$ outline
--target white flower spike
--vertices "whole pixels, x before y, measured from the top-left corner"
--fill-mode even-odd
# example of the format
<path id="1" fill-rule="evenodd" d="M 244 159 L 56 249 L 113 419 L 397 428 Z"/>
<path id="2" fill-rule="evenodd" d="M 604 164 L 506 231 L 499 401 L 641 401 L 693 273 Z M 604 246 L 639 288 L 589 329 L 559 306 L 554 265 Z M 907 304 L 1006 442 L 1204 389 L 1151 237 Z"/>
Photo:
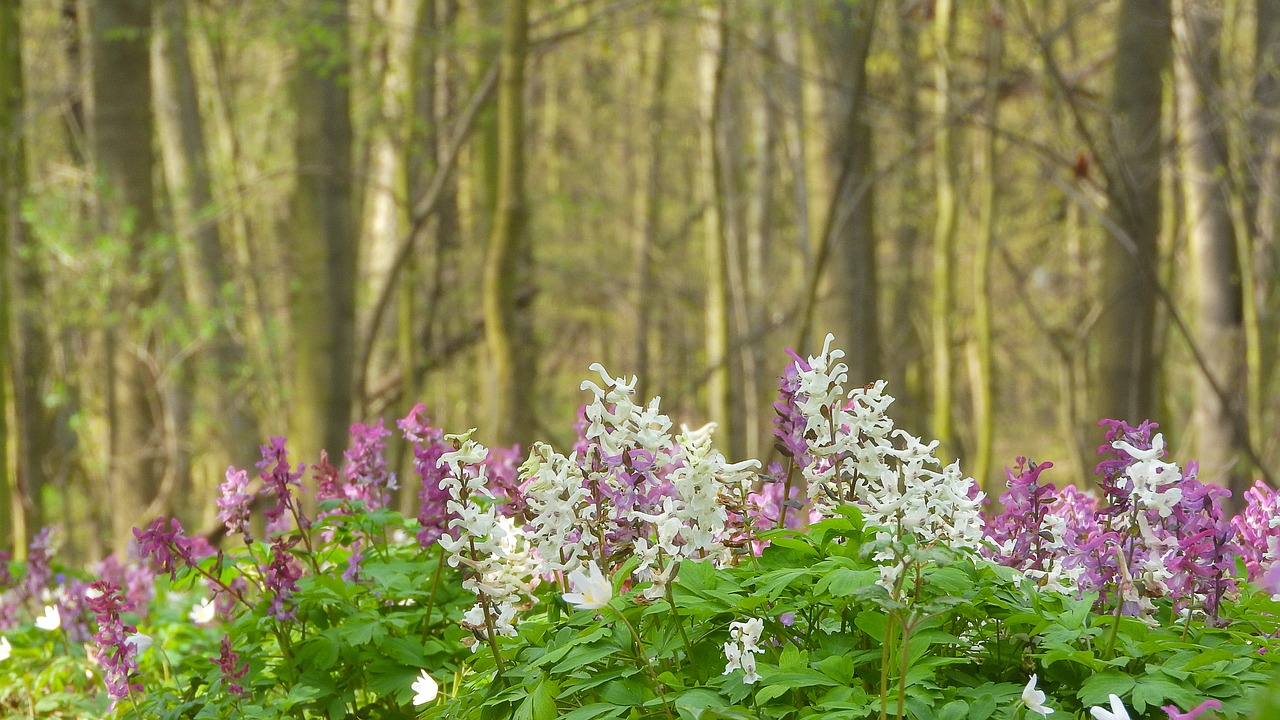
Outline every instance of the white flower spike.
<path id="1" fill-rule="evenodd" d="M 1030 678 L 1022 693 L 1021 698 L 1023 702 L 1029 711 L 1038 713 L 1044 716 L 1052 714 L 1054 710 L 1044 705 L 1046 698 L 1046 694 L 1036 688 L 1037 680 L 1037 675 L 1033 674 Z"/>
<path id="2" fill-rule="evenodd" d="M 0 661 L 6 660 L 11 656 L 12 646 L 6 637 L 0 637 Z"/>
<path id="3" fill-rule="evenodd" d="M 586 610 L 598 610 L 607 606 L 612 597 L 613 589 L 610 581 L 601 571 L 595 561 L 591 560 L 588 566 L 588 573 L 584 573 L 579 569 L 569 573 L 569 579 L 573 592 L 563 594 L 564 600 L 579 609 Z"/>
<path id="4" fill-rule="evenodd" d="M 35 620 L 35 624 L 37 628 L 48 631 L 54 631 L 60 628 L 61 624 L 61 619 L 58 607 L 50 605 L 45 607 L 43 615 Z"/>
<path id="5" fill-rule="evenodd" d="M 430 676 L 426 670 L 422 670 L 416 681 L 412 684 L 411 688 L 415 693 L 413 701 L 414 706 L 422 705 L 430 702 L 437 697 L 439 689 L 438 683 Z"/>
<path id="6" fill-rule="evenodd" d="M 1108 696 L 1111 707 L 1109 711 L 1102 707 L 1098 706 L 1093 707 L 1090 711 L 1092 716 L 1096 720 L 1131 720 L 1126 708 L 1121 699 L 1115 693 Z"/>

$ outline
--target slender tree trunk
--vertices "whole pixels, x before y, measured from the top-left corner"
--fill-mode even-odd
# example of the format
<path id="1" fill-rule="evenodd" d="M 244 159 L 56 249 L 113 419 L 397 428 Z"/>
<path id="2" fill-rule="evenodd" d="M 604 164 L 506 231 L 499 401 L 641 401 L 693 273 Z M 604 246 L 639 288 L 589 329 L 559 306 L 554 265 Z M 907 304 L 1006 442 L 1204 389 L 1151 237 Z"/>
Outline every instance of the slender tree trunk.
<path id="1" fill-rule="evenodd" d="M 496 444 L 506 446 L 516 443 L 526 446 L 531 441 L 535 426 L 535 353 L 529 309 L 517 307 L 516 298 L 519 289 L 526 286 L 530 270 L 531 253 L 525 192 L 524 106 L 525 65 L 528 48 L 528 10 L 526 0 L 512 0 L 504 4 L 503 36 L 498 97 L 497 188 L 492 226 L 485 262 L 483 303 L 486 343 L 489 355 L 488 382 L 489 423 Z"/>
<path id="2" fill-rule="evenodd" d="M 718 140 L 724 81 L 727 63 L 725 48 L 727 25 L 723 1 L 703 4 L 699 36 L 701 46 L 698 64 L 698 80 L 700 91 L 700 147 L 701 167 L 699 173 L 700 195 L 706 207 L 704 218 L 704 260 L 707 274 L 705 296 L 705 343 L 709 417 L 717 423 L 720 436 L 731 438 L 736 436 L 735 420 L 732 416 L 733 396 L 729 353 L 730 333 L 727 240 L 724 215 L 724 193 L 722 167 Z"/>
<path id="3" fill-rule="evenodd" d="M 952 69 L 955 57 L 955 7 L 952 0 L 937 0 L 934 12 L 934 41 L 938 56 L 934 64 L 935 116 L 937 127 L 934 137 L 936 197 L 936 212 L 932 256 L 931 352 L 933 367 L 932 435 L 940 442 L 940 452 L 945 455 L 955 455 L 952 424 L 953 390 L 952 350 L 953 290 L 952 266 L 954 261 L 959 205 L 957 185 L 958 163 L 958 146 L 952 106 Z"/>
<path id="4" fill-rule="evenodd" d="M 25 143 L 22 119 L 23 93 L 21 39 L 21 1 L 0 3 L 0 532 L 1 544 L 16 548 L 24 546 L 27 540 L 26 517 L 23 489 L 8 453 L 9 424 L 8 401 L 12 352 L 11 323 L 10 262 L 22 234 L 21 205 L 25 190 Z"/>
<path id="5" fill-rule="evenodd" d="M 894 203 L 893 213 L 896 223 L 891 271 L 885 274 L 889 324 L 884 329 L 885 344 L 884 365 L 891 392 L 897 399 L 893 407 L 901 427 L 924 428 L 928 417 L 925 411 L 927 391 L 924 366 L 925 354 L 924 341 L 915 317 L 922 279 L 916 266 L 922 226 L 918 210 L 926 201 L 917 151 L 913 150 L 913 155 L 895 175 L 897 182 L 896 192 L 891 195 Z M 900 130 L 904 144 L 911 149 L 921 147 L 921 109 L 917 90 L 924 73 L 918 51 L 921 22 L 916 20 L 910 7 L 895 7 L 896 15 L 894 31 L 897 47 L 902 109 Z"/>
<path id="6" fill-rule="evenodd" d="M 785 81 L 772 58 L 778 55 L 777 29 L 779 20 L 774 8 L 767 5 L 761 8 L 757 26 L 758 39 L 755 44 L 763 50 L 763 57 L 754 59 L 758 67 L 762 59 L 764 66 L 757 71 L 764 79 L 750 109 L 752 156 L 755 160 L 747 200 L 744 263 L 747 322 L 741 346 L 744 372 L 742 392 L 749 429 L 744 450 L 747 457 L 762 457 L 763 451 L 772 445 L 770 413 L 761 414 L 760 410 L 770 407 L 768 397 L 775 390 L 768 373 L 772 366 L 766 357 L 766 349 L 772 345 L 768 332 L 770 297 L 769 270 L 775 238 L 776 217 L 774 200 L 779 168 L 777 157 L 782 116 L 778 89 L 785 87 Z"/>
<path id="7" fill-rule="evenodd" d="M 188 23 L 184 0 L 160 0 L 153 63 L 156 111 L 166 183 L 175 226 L 187 300 L 193 305 L 199 319 L 213 319 L 208 367 L 218 386 L 214 397 L 221 420 L 216 431 L 228 462 L 242 463 L 251 458 L 254 448 L 262 442 L 247 388 L 241 379 L 246 357 L 232 327 L 233 318 L 224 313 L 228 259 L 213 212 L 213 198 L 203 122 L 200 116 L 200 101 L 187 41 Z"/>
<path id="8" fill-rule="evenodd" d="M 1235 234 L 1230 212 L 1226 139 L 1219 114 L 1221 87 L 1218 55 L 1222 8 L 1209 0 L 1175 0 L 1174 33 L 1180 44 L 1174 63 L 1176 84 L 1182 189 L 1187 212 L 1197 308 L 1196 340 L 1206 362 L 1198 382 L 1194 415 L 1201 481 L 1227 486 L 1238 501 L 1248 485 L 1244 457 L 1247 435 L 1244 414 L 1245 369 L 1242 285 Z"/>
<path id="9" fill-rule="evenodd" d="M 290 445 L 297 459 L 314 462 L 323 448 L 335 459 L 345 450 L 350 419 L 354 352 L 356 239 L 352 173 L 352 132 L 349 95 L 349 46 L 347 0 L 332 0 L 308 10 L 316 26 L 307 35 L 319 38 L 301 47 L 295 86 L 298 121 L 296 136 L 297 181 L 292 201 L 293 264 L 296 275 L 291 301 L 294 362 Z"/>
<path id="10" fill-rule="evenodd" d="M 669 35 L 665 18 L 660 18 L 649 31 L 647 61 L 652 66 L 646 120 L 646 140 L 647 163 L 644 170 L 643 189 L 638 193 L 636 212 L 639 220 L 633 243 L 634 273 L 632 300 L 634 323 L 634 354 L 631 367 L 638 378 L 636 390 L 638 398 L 648 398 L 651 350 L 649 344 L 651 312 L 652 261 L 661 226 L 663 160 L 665 152 L 662 142 L 666 116 L 666 92 L 671 66 Z"/>
<path id="11" fill-rule="evenodd" d="M 1261 418 L 1261 408 L 1272 397 L 1277 368 L 1277 351 L 1280 334 L 1280 249 L 1280 0 L 1256 0 L 1255 70 L 1253 120 L 1250 127 L 1251 145 L 1246 186 L 1249 212 L 1255 228 L 1252 258 L 1254 311 L 1259 323 L 1257 361 L 1250 377 L 1252 388 L 1249 398 L 1261 407 L 1254 416 Z"/>
<path id="12" fill-rule="evenodd" d="M 991 0 L 985 29 L 987 74 L 983 113 L 985 128 L 982 134 L 981 147 L 980 206 L 979 232 L 973 260 L 972 290 L 974 305 L 974 334 L 971 346 L 973 412 L 976 438 L 975 459 L 969 470 L 985 489 L 991 483 L 992 447 L 994 439 L 995 383 L 992 359 L 992 318 L 990 280 L 990 261 L 996 237 L 998 192 L 997 135 L 999 124 L 999 96 L 1003 57 L 1003 27 L 1004 17 L 1002 0 Z"/>
<path id="13" fill-rule="evenodd" d="M 92 88 L 91 136 L 97 173 L 104 185 L 99 204 L 102 231 L 108 235 L 125 237 L 130 273 L 118 282 L 113 303 L 121 318 L 134 318 L 158 299 L 161 286 L 155 271 L 157 259 L 149 243 L 157 227 L 152 176 L 154 163 L 153 123 L 149 44 L 152 26 L 152 9 L 150 0 L 103 0 L 90 4 Z M 112 493 L 114 545 L 121 551 L 132 537 L 131 529 L 142 519 L 139 515 L 159 493 L 164 472 L 165 438 L 153 361 L 158 346 L 154 330 L 127 321 L 108 330 L 111 455 L 110 484 Z"/>
<path id="14" fill-rule="evenodd" d="M 377 35 L 375 55 L 383 58 L 380 75 L 370 80 L 377 83 L 377 113 L 372 123 L 368 170 L 365 178 L 363 227 L 360 248 L 360 288 L 367 288 L 370 299 L 379 297 L 393 277 L 391 272 L 397 250 L 408 227 L 408 161 L 411 153 L 407 142 L 411 128 L 412 86 L 416 27 L 422 11 L 422 0 L 383 0 L 374 4 L 374 20 L 385 29 Z M 372 345 L 361 350 L 373 357 L 361 365 L 361 377 L 357 389 L 364 408 L 370 384 L 393 358 L 411 347 L 397 342 L 395 352 L 378 352 L 381 327 L 368 328 L 374 319 L 365 316 L 360 323 L 369 330 L 359 335 Z M 396 310 L 386 314 L 386 320 L 400 323 L 399 300 L 407 294 L 402 290 L 396 294 Z M 412 279 L 407 271 L 399 279 L 401 288 Z M 402 369 L 402 378 L 407 379 L 411 371 Z"/>
<path id="15" fill-rule="evenodd" d="M 874 169 L 872 133 L 867 109 L 867 63 L 879 4 L 878 0 L 861 0 L 857 2 L 843 1 L 817 6 L 814 30 L 822 82 L 830 88 L 822 92 L 826 140 L 825 157 L 826 189 L 836 198 L 817 197 L 830 214 L 820 225 L 828 231 L 819 241 L 830 245 L 816 255 L 828 258 L 819 287 L 820 321 L 815 340 L 832 331 L 844 349 L 852 383 L 856 385 L 874 382 L 881 374 L 878 280 L 874 220 Z"/>
<path id="16" fill-rule="evenodd" d="M 1103 309 L 1096 330 L 1094 348 L 1097 358 L 1097 417 L 1139 422 L 1155 416 L 1157 361 L 1153 348 L 1155 340 L 1157 239 L 1160 231 L 1160 199 L 1162 76 L 1168 66 L 1171 33 L 1169 0 L 1121 0 L 1111 102 L 1110 153 L 1101 161 L 1109 165 L 1107 191 L 1110 215 L 1124 235 L 1110 237 L 1103 246 L 1099 278 Z"/>

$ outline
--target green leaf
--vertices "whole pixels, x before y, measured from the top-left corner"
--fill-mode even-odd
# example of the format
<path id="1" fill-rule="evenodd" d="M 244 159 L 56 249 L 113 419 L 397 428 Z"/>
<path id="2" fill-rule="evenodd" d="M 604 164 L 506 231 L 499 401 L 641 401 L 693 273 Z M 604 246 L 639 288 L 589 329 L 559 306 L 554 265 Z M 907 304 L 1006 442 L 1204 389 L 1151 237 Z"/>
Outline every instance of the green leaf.
<path id="1" fill-rule="evenodd" d="M 333 631 L 329 630 L 316 635 L 298 647 L 295 657 L 299 664 L 308 668 L 318 670 L 327 670 L 333 667 L 339 657 L 340 645 L 338 639 L 332 636 Z"/>
<path id="2" fill-rule="evenodd" d="M 596 720 L 600 718 L 612 717 L 616 718 L 622 713 L 628 710 L 628 708 L 608 703 L 593 703 L 573 710 L 561 716 L 561 720 Z"/>
<path id="3" fill-rule="evenodd" d="M 1083 705 L 1106 705 L 1109 695 L 1113 694 L 1124 697 L 1135 687 L 1135 680 L 1131 676 L 1114 671 L 1107 671 L 1093 675 L 1085 680 L 1077 694 Z"/>
<path id="4" fill-rule="evenodd" d="M 867 569 L 857 570 L 849 568 L 837 568 L 827 572 L 818 583 L 815 591 L 819 593 L 827 592 L 834 597 L 846 597 L 854 595 L 856 591 L 875 585 L 879 575 L 878 571 Z"/>
<path id="5" fill-rule="evenodd" d="M 935 720 L 967 720 L 969 717 L 969 704 L 963 700 L 954 700 L 941 708 L 935 716 Z"/>

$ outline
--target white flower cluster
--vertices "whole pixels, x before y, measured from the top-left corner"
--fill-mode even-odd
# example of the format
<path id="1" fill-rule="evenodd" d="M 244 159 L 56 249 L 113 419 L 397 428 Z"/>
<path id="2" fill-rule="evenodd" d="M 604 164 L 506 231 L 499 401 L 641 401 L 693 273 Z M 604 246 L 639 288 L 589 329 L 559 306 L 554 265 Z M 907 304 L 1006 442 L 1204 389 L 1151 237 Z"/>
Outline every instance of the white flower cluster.
<path id="1" fill-rule="evenodd" d="M 910 532 L 924 545 L 939 544 L 954 548 L 976 548 L 982 539 L 981 503 L 983 494 L 975 491 L 975 481 L 962 475 L 957 462 L 943 468 L 934 453 L 938 442 L 926 443 L 895 426 L 886 413 L 894 398 L 884 393 L 885 381 L 844 393 L 848 367 L 839 361 L 844 352 L 831 348 L 834 336 L 827 334 L 821 354 L 808 358 L 809 371 L 797 364 L 800 386 L 797 394 L 799 407 L 806 420 L 805 439 L 814 461 L 805 470 L 809 498 L 818 511 L 829 516 L 837 504 L 850 501 L 862 508 L 867 524 L 890 529 L 898 536 Z M 890 548 L 875 556 L 883 564 L 880 583 L 890 589 L 909 560 Z M 893 539 L 889 532 L 880 532 L 880 540 Z"/>
<path id="2" fill-rule="evenodd" d="M 589 423 L 585 437 L 598 443 L 605 454 L 613 457 L 636 451 L 647 457 L 648 471 L 654 479 L 663 474 L 670 482 L 673 493 L 663 497 L 657 507 L 634 506 L 624 510 L 625 520 L 653 526 L 656 538 L 637 537 L 632 548 L 640 562 L 634 573 L 638 581 L 652 583 L 643 593 L 650 599 L 662 596 L 679 560 L 690 558 L 727 561 L 731 555 L 724 544 L 728 515 L 724 501 L 728 497 L 745 497 L 753 477 L 751 470 L 761 467 L 756 459 L 731 464 L 712 446 L 713 423 L 692 431 L 684 427 L 678 438 L 671 436 L 672 421 L 660 411 L 660 398 L 654 398 L 643 408 L 632 401 L 637 379 L 613 378 L 598 362 L 589 368 L 599 374 L 604 386 L 587 379 L 580 386 L 594 395 L 584 412 Z M 574 511 L 581 519 L 584 502 L 575 508 L 542 506 L 565 518 Z M 566 498 L 567 486 L 578 480 L 578 475 L 559 484 L 559 496 L 549 492 L 548 497 Z M 608 474 L 595 480 L 606 483 L 618 483 L 616 475 Z M 534 463 L 527 466 L 534 471 L 546 468 L 548 463 Z M 559 482 L 545 479 L 548 490 Z M 557 527 L 569 527 L 562 518 Z M 576 466 L 571 455 L 567 464 Z"/>
<path id="3" fill-rule="evenodd" d="M 477 502 L 476 498 L 494 498 L 488 489 L 484 463 L 489 451 L 471 438 L 472 432 L 461 435 L 448 435 L 445 439 L 454 443 L 456 450 L 443 454 L 437 464 L 450 466 L 451 473 L 441 480 L 441 487 L 448 492 L 447 510 L 456 516 L 449 522 L 449 529 L 457 531 L 456 538 L 447 533 L 440 538 L 440 544 L 449 554 L 448 562 L 451 567 L 465 566 L 471 570 L 463 579 L 463 587 L 477 594 L 477 602 L 464 616 L 464 623 L 475 628 L 490 628 L 496 635 L 514 635 L 518 607 L 525 602 L 537 581 L 537 565 L 521 530 L 510 519 L 498 515 L 495 502 Z"/>
<path id="4" fill-rule="evenodd" d="M 576 453 L 566 457 L 547 444 L 538 442 L 534 444 L 529 457 L 519 470 L 532 518 L 530 522 L 532 532 L 529 537 L 542 561 L 542 572 L 572 572 L 580 568 L 591 538 L 590 529 L 595 520 L 595 506 L 588 502 L 588 492 L 582 470 L 577 461 Z"/>
<path id="5" fill-rule="evenodd" d="M 589 424 L 584 436 L 589 440 L 598 442 L 607 455 L 618 456 L 630 449 L 640 449 L 652 454 L 655 467 L 665 465 L 672 460 L 673 441 L 669 431 L 673 425 L 667 416 L 659 412 L 660 398 L 654 397 L 646 407 L 637 406 L 632 400 L 638 377 L 633 375 L 629 381 L 624 377 L 612 378 L 601 364 L 593 363 L 588 369 L 600 375 L 605 387 L 601 387 L 591 380 L 583 380 L 579 389 L 592 392 L 593 400 L 586 406 L 585 414 Z"/>
<path id="6" fill-rule="evenodd" d="M 1112 447 L 1127 453 L 1137 461 L 1126 467 L 1124 478 L 1127 482 L 1120 489 L 1129 490 L 1145 509 L 1157 510 L 1161 518 L 1168 518 L 1182 498 L 1182 490 L 1177 486 L 1183 476 L 1176 464 L 1164 462 L 1159 458 L 1164 454 L 1165 444 L 1162 434 L 1158 433 L 1152 438 L 1152 448 L 1140 449 L 1123 440 L 1113 441 Z"/>
<path id="7" fill-rule="evenodd" d="M 639 580 L 653 583 L 642 594 L 651 599 L 662 596 L 679 559 L 710 559 L 718 563 L 729 562 L 731 553 L 724 543 L 728 520 L 727 501 L 746 497 L 760 463 L 756 459 L 730 464 L 712 445 L 713 422 L 695 430 L 684 427 L 677 441 L 676 465 L 668 475 L 676 495 L 665 497 L 658 513 L 634 512 L 635 516 L 651 522 L 657 530 L 656 543 L 642 537 L 635 542 L 635 551 L 641 562 L 635 573 Z M 659 552 L 667 556 L 667 562 L 660 561 Z"/>
<path id="8" fill-rule="evenodd" d="M 730 641 L 723 644 L 726 661 L 726 666 L 722 674 L 727 675 L 739 669 L 744 672 L 743 680 L 744 684 L 752 684 L 759 680 L 755 656 L 764 652 L 758 645 L 763 629 L 763 619 L 753 618 L 743 622 L 735 621 L 730 623 Z"/>

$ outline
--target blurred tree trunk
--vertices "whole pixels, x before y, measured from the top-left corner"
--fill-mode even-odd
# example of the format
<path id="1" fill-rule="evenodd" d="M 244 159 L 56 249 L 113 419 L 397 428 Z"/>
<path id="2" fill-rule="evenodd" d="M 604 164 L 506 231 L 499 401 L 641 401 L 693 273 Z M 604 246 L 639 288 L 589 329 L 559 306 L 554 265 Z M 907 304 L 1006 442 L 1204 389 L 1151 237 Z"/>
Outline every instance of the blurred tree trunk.
<path id="1" fill-rule="evenodd" d="M 214 213 L 213 200 L 204 129 L 200 114 L 200 100 L 187 42 L 188 24 L 185 0 L 160 0 L 154 49 L 155 101 L 162 159 L 178 243 L 185 293 L 202 328 L 211 320 L 208 367 L 218 388 L 213 394 L 220 421 L 213 427 L 226 457 L 221 464 L 247 462 L 263 440 L 250 401 L 249 389 L 241 379 L 247 357 L 232 327 L 234 319 L 222 309 L 226 307 L 227 257 Z"/>
<path id="2" fill-rule="evenodd" d="M 349 95 L 350 67 L 347 0 L 331 0 L 308 10 L 315 26 L 304 33 L 295 80 L 297 119 L 296 149 L 297 175 L 292 205 L 293 266 L 296 274 L 290 299 L 294 362 L 291 405 L 291 448 L 297 461 L 316 462 L 322 448 L 336 461 L 346 447 L 351 411 L 355 334 L 356 240 L 352 172 L 352 132 Z"/>
<path id="3" fill-rule="evenodd" d="M 111 454 L 109 477 L 112 498 L 114 547 L 121 551 L 132 538 L 131 529 L 143 519 L 140 515 L 159 494 L 164 473 L 165 437 L 157 390 L 156 353 L 158 346 L 155 330 L 136 320 L 161 295 L 156 253 L 150 243 L 157 228 L 152 175 L 155 162 L 153 147 L 153 120 L 149 46 L 152 27 L 151 0 L 103 0 L 89 4 L 91 74 L 92 78 L 91 143 L 97 174 L 103 184 L 99 205 L 101 231 L 108 236 L 123 237 L 129 271 L 116 279 L 113 305 L 122 320 L 107 330 L 110 446 Z"/>
<path id="4" fill-rule="evenodd" d="M 1179 136 L 1181 181 L 1188 221 L 1197 310 L 1195 339 L 1206 362 L 1198 376 L 1194 415 L 1201 481 L 1230 488 L 1237 503 L 1248 485 L 1244 456 L 1247 438 L 1244 416 L 1245 367 L 1242 284 L 1234 229 L 1231 218 L 1226 139 L 1217 108 L 1222 107 L 1218 41 L 1221 24 L 1221 6 L 1207 0 L 1175 0 L 1174 33 L 1180 44 L 1174 60 Z"/>
<path id="5" fill-rule="evenodd" d="M 917 269 L 917 253 L 921 237 L 921 221 L 918 210 L 926 200 L 920 169 L 921 113 L 918 89 L 923 70 L 919 55 L 919 39 L 921 25 L 912 6 L 896 6 L 894 31 L 899 68 L 898 77 L 902 107 L 900 115 L 902 140 L 912 155 L 895 175 L 897 185 L 891 196 L 894 222 L 892 261 L 881 279 L 885 281 L 889 323 L 884 329 L 885 349 L 883 361 L 890 393 L 898 398 L 893 407 L 900 426 L 919 430 L 924 428 L 927 421 L 924 369 L 924 340 L 915 319 L 922 280 Z"/>
<path id="6" fill-rule="evenodd" d="M 643 184 L 636 196 L 637 229 L 633 237 L 633 273 L 632 304 L 634 315 L 634 342 L 632 370 L 638 378 L 636 389 L 637 397 L 642 400 L 649 398 L 650 366 L 651 353 L 649 340 L 651 314 L 652 262 L 661 227 L 663 158 L 666 150 L 662 143 L 666 116 L 666 95 L 671 66 L 669 34 L 666 17 L 660 17 L 648 31 L 644 62 L 650 69 L 645 129 L 647 161 L 644 170 Z"/>
<path id="7" fill-rule="evenodd" d="M 528 212 L 525 197 L 524 105 L 526 56 L 528 48 L 528 10 L 526 0 L 512 0 L 504 4 L 503 34 L 497 110 L 497 181 L 493 220 L 485 262 L 483 305 L 486 343 L 489 356 L 488 382 L 489 424 L 496 445 L 530 444 L 535 427 L 535 349 L 533 345 L 532 320 L 529 309 L 517 307 L 516 294 L 527 285 L 531 269 L 531 245 L 528 233 Z"/>
<path id="8" fill-rule="evenodd" d="M 956 8 L 951 0 L 937 0 L 934 10 L 934 42 L 937 55 L 934 64 L 935 120 L 937 124 L 934 136 L 936 197 L 936 215 L 932 254 L 931 355 L 933 367 L 932 434 L 939 442 L 939 457 L 954 456 L 958 449 L 954 446 L 952 421 L 953 393 L 952 349 L 953 291 L 952 267 L 954 262 L 959 206 L 957 179 L 959 162 L 956 123 L 953 113 L 952 69 L 955 62 L 955 30 Z"/>
<path id="9" fill-rule="evenodd" d="M 438 343 L 455 329 L 455 324 L 463 313 L 453 310 L 445 293 L 458 282 L 457 251 L 461 244 L 462 231 L 457 171 L 442 179 L 444 183 L 435 218 L 435 243 L 423 314 L 427 325 L 424 351 L 435 352 Z M 417 79 L 431 82 L 418 88 L 417 125 L 433 128 L 434 142 L 425 144 L 436 169 L 446 162 L 447 146 L 450 140 L 445 131 L 457 115 L 458 96 L 457 73 L 460 63 L 450 43 L 440 39 L 437 43 L 432 70 L 418 73 Z M 457 0 L 431 0 L 430 17 L 423 20 L 430 23 L 429 37 L 443 38 L 455 25 L 458 8 Z M 417 198 L 422 196 L 431 177 L 422 167 L 411 177 L 412 197 Z"/>
<path id="10" fill-rule="evenodd" d="M 1004 6 L 1002 0 L 990 0 L 985 26 L 986 44 L 986 75 L 983 102 L 984 128 L 981 134 L 979 189 L 979 228 L 972 269 L 972 288 L 974 307 L 974 332 L 970 347 L 971 378 L 975 434 L 975 460 L 968 470 L 981 486 L 991 491 L 1000 484 L 991 486 L 992 448 L 994 437 L 995 382 L 992 361 L 992 319 L 990 277 L 990 264 L 993 246 L 996 240 L 999 173 L 997 165 L 997 137 L 999 126 L 1000 83 L 1002 78 Z"/>
<path id="11" fill-rule="evenodd" d="M 768 332 L 770 320 L 769 269 L 777 260 L 774 249 L 777 220 L 774 200 L 779 183 L 777 155 L 783 115 L 779 94 L 787 84 L 774 58 L 779 56 L 778 29 L 781 20 L 776 8 L 763 4 L 756 24 L 756 46 L 762 49 L 760 56 L 751 58 L 761 79 L 758 92 L 750 106 L 751 155 L 753 166 L 747 191 L 744 260 L 746 323 L 740 348 L 744 373 L 741 395 L 746 411 L 744 417 L 748 424 L 744 453 L 746 457 L 760 458 L 772 444 L 772 413 L 760 411 L 769 407 L 776 383 L 770 381 L 771 364 L 766 355 L 766 348 L 772 350 L 772 334 Z"/>
<path id="12" fill-rule="evenodd" d="M 736 420 L 732 415 L 734 389 L 731 380 L 727 234 L 725 224 L 723 174 L 719 143 L 720 124 L 727 59 L 725 48 L 728 30 L 725 6 L 722 0 L 702 4 L 698 37 L 701 48 L 698 60 L 698 78 L 700 119 L 699 142 L 700 151 L 699 194 L 705 206 L 704 221 L 705 307 L 705 343 L 709 417 L 717 423 L 719 436 L 731 440 L 737 436 Z M 730 457 L 739 457 L 729 447 Z"/>
<path id="13" fill-rule="evenodd" d="M 1261 408 L 1254 416 L 1261 419 L 1261 409 L 1274 394 L 1272 390 L 1277 368 L 1277 352 L 1280 341 L 1280 260 L 1280 0 L 1256 0 L 1255 70 L 1253 119 L 1250 127 L 1251 143 L 1245 182 L 1248 214 L 1254 225 L 1252 261 L 1253 269 L 1252 285 L 1255 312 L 1259 322 L 1257 363 L 1250 378 L 1252 389 L 1249 399 Z"/>
<path id="14" fill-rule="evenodd" d="M 1169 0 L 1121 0 L 1111 101 L 1111 123 L 1106 156 L 1100 159 L 1107 168 L 1108 212 L 1123 235 L 1110 237 L 1103 245 L 1099 282 L 1103 308 L 1096 330 L 1094 348 L 1097 358 L 1095 415 L 1136 423 L 1155 416 L 1157 364 L 1153 346 L 1155 340 L 1157 239 L 1160 229 L 1161 110 L 1164 72 L 1168 66 L 1171 40 Z"/>
<path id="15" fill-rule="evenodd" d="M 423 14 L 422 0 L 384 0 L 373 4 L 374 21 L 383 29 L 375 34 L 372 57 L 380 59 L 370 78 L 377 86 L 375 115 L 369 130 L 371 135 L 368 167 L 364 181 L 364 214 L 360 244 L 360 288 L 368 289 L 368 298 L 380 298 L 386 284 L 394 280 L 399 284 L 391 310 L 384 315 L 384 323 L 397 327 L 395 344 L 377 343 L 383 329 L 368 326 L 376 320 L 369 311 L 359 323 L 367 329 L 359 334 L 372 346 L 361 348 L 361 354 L 368 356 L 362 363 L 357 388 L 363 408 L 372 380 L 386 373 L 393 361 L 402 366 L 402 381 L 411 381 L 412 357 L 404 357 L 412 348 L 412 328 L 404 325 L 413 318 L 400 310 L 403 298 L 413 298 L 408 290 L 415 274 L 409 266 L 397 277 L 392 272 L 397 250 L 408 229 L 408 168 L 411 150 L 408 144 L 412 115 L 415 41 L 419 18 Z"/>
<path id="16" fill-rule="evenodd" d="M 814 30 L 820 80 L 825 89 L 820 95 L 825 125 L 824 162 L 825 180 L 821 185 L 827 192 L 816 197 L 828 214 L 818 226 L 827 230 L 817 241 L 828 244 L 817 256 L 827 258 L 818 290 L 820 313 L 815 342 L 829 332 L 835 333 L 839 346 L 845 350 L 852 385 L 870 383 L 881 377 L 879 306 L 874 217 L 874 166 L 872 132 L 867 108 L 867 60 L 874 33 L 879 0 L 840 1 L 815 7 Z"/>
<path id="17" fill-rule="evenodd" d="M 23 91 L 21 42 L 21 1 L 0 3 L 0 367 L 0 545 L 16 548 L 25 546 L 27 540 L 26 511 L 23 488 L 9 455 L 9 428 L 8 399 L 12 352 L 11 325 L 10 263 L 26 229 L 22 226 L 21 205 L 25 190 L 25 143 L 22 119 Z"/>

